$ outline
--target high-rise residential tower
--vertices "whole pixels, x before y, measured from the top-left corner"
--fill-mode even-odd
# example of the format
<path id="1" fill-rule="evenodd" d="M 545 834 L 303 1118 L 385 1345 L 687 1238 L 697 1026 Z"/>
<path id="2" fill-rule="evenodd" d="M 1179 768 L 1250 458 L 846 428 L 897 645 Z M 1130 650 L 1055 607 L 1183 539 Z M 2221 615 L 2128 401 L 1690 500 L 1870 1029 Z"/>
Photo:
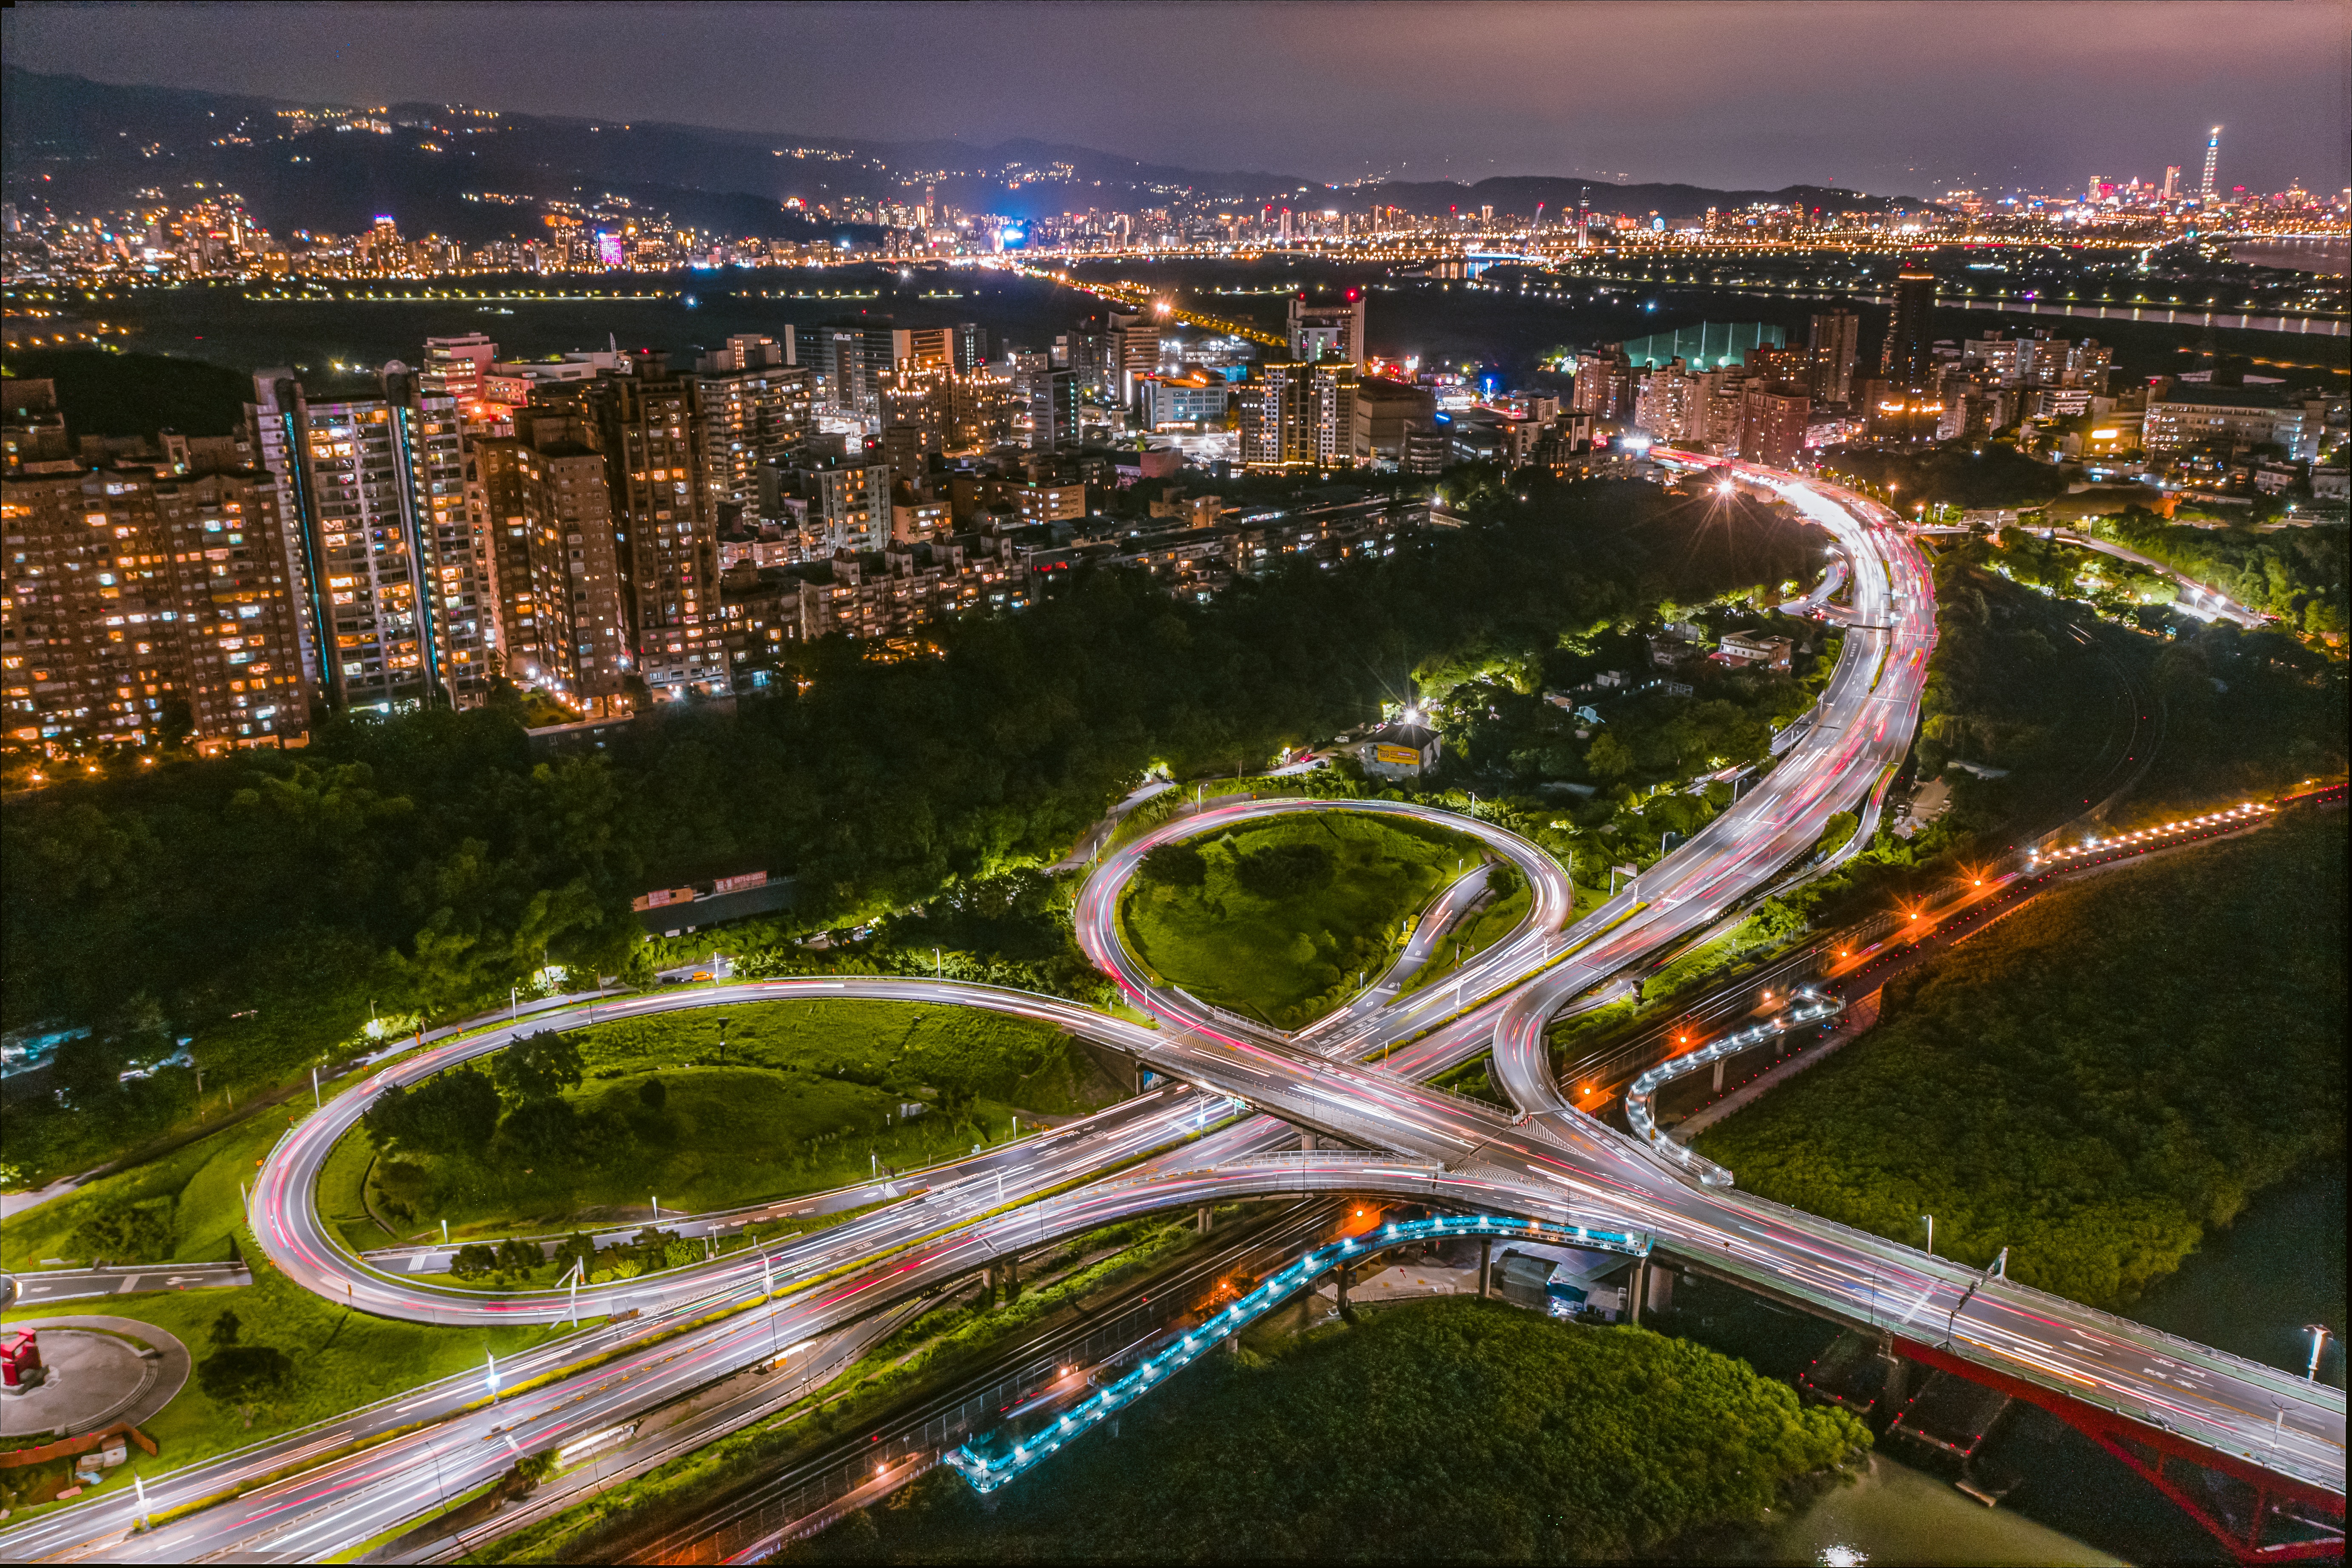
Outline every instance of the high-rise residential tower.
<path id="1" fill-rule="evenodd" d="M 540 688 L 580 711 L 600 717 L 622 710 L 635 662 L 623 596 L 607 466 L 574 408 L 530 406 L 515 411 L 516 436 L 482 439 L 476 444 L 475 463 L 495 563 L 500 627 L 499 654 L 503 673 L 517 684 Z"/>
<path id="2" fill-rule="evenodd" d="M 1812 397 L 1823 403 L 1844 405 L 1851 401 L 1853 376 L 1859 359 L 1860 317 L 1853 311 L 1841 309 L 1812 315 L 1810 321 L 1811 389 Z"/>
<path id="3" fill-rule="evenodd" d="M 465 449 L 457 399 L 427 389 L 406 366 L 393 361 L 381 372 L 379 394 L 312 401 L 290 369 L 260 371 L 247 416 L 260 465 L 274 476 L 287 546 L 287 579 L 306 588 L 302 630 L 304 661 L 321 695 L 335 707 L 474 706 L 487 695 L 496 629 L 488 544 L 467 495 Z"/>
<path id="4" fill-rule="evenodd" d="M 1927 384 L 1932 366 L 1931 321 L 1937 286 L 1937 275 L 1922 267 L 1905 267 L 1895 279 L 1894 304 L 1882 355 L 1882 375 L 1906 390 L 1919 390 Z"/>

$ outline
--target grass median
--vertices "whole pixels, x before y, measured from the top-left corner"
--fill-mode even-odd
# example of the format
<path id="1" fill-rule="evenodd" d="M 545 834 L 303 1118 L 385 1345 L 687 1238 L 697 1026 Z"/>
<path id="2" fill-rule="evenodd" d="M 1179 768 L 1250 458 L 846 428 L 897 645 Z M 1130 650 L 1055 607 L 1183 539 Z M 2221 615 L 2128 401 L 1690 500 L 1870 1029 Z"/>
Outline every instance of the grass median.
<path id="1" fill-rule="evenodd" d="M 1390 964 L 1414 919 L 1447 882 L 1478 862 L 1484 852 L 1475 840 L 1444 828 L 1369 814 L 1315 811 L 1160 847 L 1148 856 L 1120 912 L 1129 943 L 1149 970 L 1202 999 L 1282 1028 L 1294 1028 L 1322 1015 Z"/>

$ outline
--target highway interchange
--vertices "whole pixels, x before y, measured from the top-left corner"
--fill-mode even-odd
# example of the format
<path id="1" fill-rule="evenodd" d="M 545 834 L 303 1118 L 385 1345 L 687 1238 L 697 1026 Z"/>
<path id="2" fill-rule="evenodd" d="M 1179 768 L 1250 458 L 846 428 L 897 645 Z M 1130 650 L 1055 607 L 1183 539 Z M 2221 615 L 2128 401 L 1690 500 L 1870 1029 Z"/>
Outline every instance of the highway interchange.
<path id="1" fill-rule="evenodd" d="M 530 1454 L 581 1442 L 712 1380 L 782 1354 L 787 1377 L 866 1321 L 1016 1251 L 1139 1214 L 1301 1192 L 1346 1192 L 1629 1232 L 1783 1298 L 1924 1342 L 2341 1493 L 2345 1410 L 2341 1393 L 1724 1187 L 1711 1186 L 1579 1109 L 1550 1074 L 1543 1026 L 1615 972 L 1710 924 L 1805 855 L 1837 812 L 1860 811 L 1865 833 L 1910 742 L 1934 636 L 1934 593 L 1925 560 L 1895 515 L 1849 491 L 1775 471 L 1737 465 L 1708 480 L 1767 489 L 1829 531 L 1853 578 L 1844 647 L 1809 729 L 1748 795 L 1621 893 L 1571 926 L 1572 888 L 1548 854 L 1493 824 L 1400 801 L 1240 801 L 1174 818 L 1103 856 L 1076 906 L 1080 945 L 1158 1025 L 1152 1028 L 1055 998 L 917 978 L 845 977 L 739 983 L 552 1006 L 528 1020 L 531 1030 L 767 999 L 857 997 L 986 1007 L 1057 1026 L 1175 1080 L 1076 1123 L 915 1177 L 926 1190 L 796 1240 L 628 1281 L 499 1295 L 369 1265 L 333 1237 L 313 1201 L 320 1167 L 378 1093 L 504 1047 L 517 1030 L 499 1025 L 425 1046 L 372 1072 L 291 1129 L 268 1157 L 250 1196 L 251 1232 L 273 1263 L 320 1296 L 388 1317 L 438 1323 L 584 1323 L 497 1370 L 428 1385 L 317 1427 L 159 1477 L 145 1491 L 160 1527 L 133 1536 L 134 1500 L 120 1489 L 0 1535 L 0 1556 L 179 1561 L 226 1552 L 327 1556 L 416 1520 Z M 1470 836 L 1525 873 L 1535 896 L 1529 919 L 1446 981 L 1394 1002 L 1379 984 L 1309 1030 L 1288 1037 L 1212 1008 L 1148 973 L 1118 933 L 1118 900 L 1140 858 L 1158 844 L 1297 811 L 1394 812 Z M 1488 1052 L 1516 1113 L 1427 1088 L 1424 1081 Z M 703 1229 L 744 1228 L 809 1207 L 806 1196 L 730 1215 Z M 1302 1128 L 1354 1148 L 1286 1154 Z M 868 1184 L 826 1204 L 848 1207 L 903 1192 Z M 1723 467 L 1661 447 L 1661 460 Z"/>

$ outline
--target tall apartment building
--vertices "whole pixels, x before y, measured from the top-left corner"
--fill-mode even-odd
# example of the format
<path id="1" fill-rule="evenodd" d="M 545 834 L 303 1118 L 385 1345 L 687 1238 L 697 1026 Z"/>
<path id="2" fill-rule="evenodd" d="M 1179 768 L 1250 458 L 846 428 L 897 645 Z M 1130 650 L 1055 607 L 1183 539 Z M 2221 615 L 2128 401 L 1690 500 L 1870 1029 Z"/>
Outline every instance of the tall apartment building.
<path id="1" fill-rule="evenodd" d="M 1033 372 L 1028 378 L 1028 447 L 1037 451 L 1076 449 L 1080 444 L 1078 384 L 1075 372 L 1066 367 Z"/>
<path id="2" fill-rule="evenodd" d="M 679 698 L 694 691 L 722 695 L 730 689 L 722 633 L 716 523 L 698 467 L 699 442 L 695 380 L 671 372 L 663 354 L 646 354 L 633 374 L 601 378 L 586 387 L 607 469 L 622 599 L 639 673 L 656 699 Z"/>
<path id="3" fill-rule="evenodd" d="M 260 465 L 274 476 L 286 546 L 285 575 L 303 591 L 302 659 L 320 695 L 337 709 L 478 705 L 487 693 L 497 625 L 485 525 L 467 498 L 465 447 L 456 398 L 423 389 L 417 377 L 396 360 L 383 368 L 380 395 L 313 402 L 291 370 L 257 372 L 247 420 Z"/>
<path id="4" fill-rule="evenodd" d="M 1328 469 L 1352 466 L 1354 459 L 1355 405 L 1359 388 L 1359 374 L 1355 361 L 1318 363 L 1309 386 L 1307 415 L 1313 462 L 1318 468 Z"/>
<path id="5" fill-rule="evenodd" d="M 1302 466 L 1306 394 L 1312 366 L 1295 363 L 1280 362 L 1261 364 L 1258 374 L 1238 388 L 1238 456 L 1244 468 L 1254 471 L 1277 471 Z"/>
<path id="6" fill-rule="evenodd" d="M 628 679 L 635 668 L 605 458 L 573 410 L 528 407 L 516 412 L 516 436 L 478 441 L 475 464 L 496 567 L 502 672 L 518 684 L 537 687 L 582 712 L 599 717 L 627 710 Z"/>
<path id="7" fill-rule="evenodd" d="M 1311 303 L 1304 293 L 1294 295 L 1286 303 L 1286 331 L 1292 360 L 1309 363 L 1335 359 L 1360 365 L 1364 363 L 1365 301 L 1361 290 L 1350 287 L 1340 302 Z"/>
<path id="8" fill-rule="evenodd" d="M 280 742 L 308 731 L 310 713 L 298 582 L 291 576 L 276 484 L 268 474 L 240 471 L 188 476 L 131 468 L 94 470 L 60 459 L 0 479 L 0 537 L 5 537 L 7 592 L 0 605 L 0 727 L 12 741 L 52 751 L 90 742 L 132 745 L 175 742 L 191 730 L 202 750 Z"/>
<path id="9" fill-rule="evenodd" d="M 693 421 L 706 514 L 716 521 L 728 507 L 749 515 L 757 511 L 759 469 L 762 464 L 788 464 L 804 448 L 814 426 L 814 373 L 785 364 L 783 347 L 770 337 L 756 335 L 730 336 L 725 348 L 698 359 L 693 377 Z"/>
<path id="10" fill-rule="evenodd" d="M 1811 394 L 1818 401 L 1843 405 L 1852 400 L 1853 378 L 1859 357 L 1860 318 L 1856 312 L 1842 309 L 1815 314 L 1810 319 Z"/>
<path id="11" fill-rule="evenodd" d="M 890 533 L 892 522 L 892 470 L 887 461 L 859 457 L 808 464 L 790 470 L 772 470 L 777 515 L 794 514 L 802 533 L 803 559 L 823 560 L 842 551 L 868 552 L 880 548 Z"/>
<path id="12" fill-rule="evenodd" d="M 1910 391 L 1927 386 L 1933 369 L 1932 319 L 1937 280 L 1934 273 L 1922 268 L 1906 267 L 1898 273 L 1895 287 L 1894 304 L 1881 361 L 1881 376 Z"/>
<path id="13" fill-rule="evenodd" d="M 1633 424 L 1658 440 L 1675 442 L 1705 438 L 1692 434 L 1692 412 L 1695 400 L 1700 395 L 1701 382 L 1688 375 L 1684 362 L 1678 358 L 1643 375 L 1635 391 Z"/>
<path id="14" fill-rule="evenodd" d="M 1799 384 L 1750 381 L 1742 390 L 1742 423 L 1738 441 L 1738 454 L 1743 459 L 1781 468 L 1789 468 L 1803 449 L 1811 410 L 1811 395 Z"/>
<path id="15" fill-rule="evenodd" d="M 879 419 L 889 374 L 902 365 L 952 371 L 959 353 L 975 341 L 957 328 L 901 329 L 886 321 L 878 322 L 847 322 L 801 330 L 795 339 L 798 363 L 822 377 L 824 406 L 835 412 L 855 417 Z"/>
<path id="16" fill-rule="evenodd" d="M 965 321 L 950 329 L 952 339 L 952 367 L 958 374 L 971 374 L 989 359 L 989 332 L 983 325 Z"/>
<path id="17" fill-rule="evenodd" d="M 1347 466 L 1354 461 L 1358 380 L 1353 366 L 1343 363 L 1309 363 L 1276 362 L 1262 365 L 1259 375 L 1239 387 L 1239 454 L 1244 468 L 1256 471 L 1277 471 Z"/>

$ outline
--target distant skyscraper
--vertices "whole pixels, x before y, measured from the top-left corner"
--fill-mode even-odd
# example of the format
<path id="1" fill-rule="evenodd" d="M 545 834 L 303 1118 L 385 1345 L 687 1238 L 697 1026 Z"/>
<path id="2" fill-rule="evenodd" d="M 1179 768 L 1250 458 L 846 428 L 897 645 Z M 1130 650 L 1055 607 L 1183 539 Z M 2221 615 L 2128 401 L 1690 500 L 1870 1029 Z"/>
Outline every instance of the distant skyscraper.
<path id="1" fill-rule="evenodd" d="M 1897 275 L 1893 310 L 1882 357 L 1882 374 L 1903 388 L 1916 390 L 1926 384 L 1932 366 L 1931 321 L 1937 287 L 1936 274 L 1922 268 L 1906 267 Z"/>
<path id="2" fill-rule="evenodd" d="M 1811 316 L 1808 343 L 1811 357 L 1811 382 L 1812 397 L 1822 402 L 1843 405 L 1851 401 L 1853 374 L 1858 363 L 1860 322 L 1857 313 L 1847 310 L 1837 310 Z"/>
<path id="3" fill-rule="evenodd" d="M 958 323 L 951 331 L 953 335 L 953 368 L 960 374 L 968 374 L 989 358 L 989 338 L 987 329 L 977 322 Z"/>
<path id="4" fill-rule="evenodd" d="M 1329 304 L 1309 303 L 1305 294 L 1294 295 L 1288 302 L 1286 326 L 1292 359 L 1308 363 L 1335 358 L 1359 366 L 1364 360 L 1365 301 L 1360 289 L 1347 289 L 1343 301 Z"/>
<path id="5" fill-rule="evenodd" d="M 2206 149 L 2200 184 L 2200 201 L 2210 205 L 2215 199 L 2215 184 L 2219 141 L 2222 127 L 2217 125 L 2211 129 Z"/>
<path id="6" fill-rule="evenodd" d="M 2178 194 L 2178 184 L 2182 167 L 2176 165 L 2167 165 L 2165 171 L 2161 195 L 2164 201 L 2169 202 L 2175 199 Z"/>

